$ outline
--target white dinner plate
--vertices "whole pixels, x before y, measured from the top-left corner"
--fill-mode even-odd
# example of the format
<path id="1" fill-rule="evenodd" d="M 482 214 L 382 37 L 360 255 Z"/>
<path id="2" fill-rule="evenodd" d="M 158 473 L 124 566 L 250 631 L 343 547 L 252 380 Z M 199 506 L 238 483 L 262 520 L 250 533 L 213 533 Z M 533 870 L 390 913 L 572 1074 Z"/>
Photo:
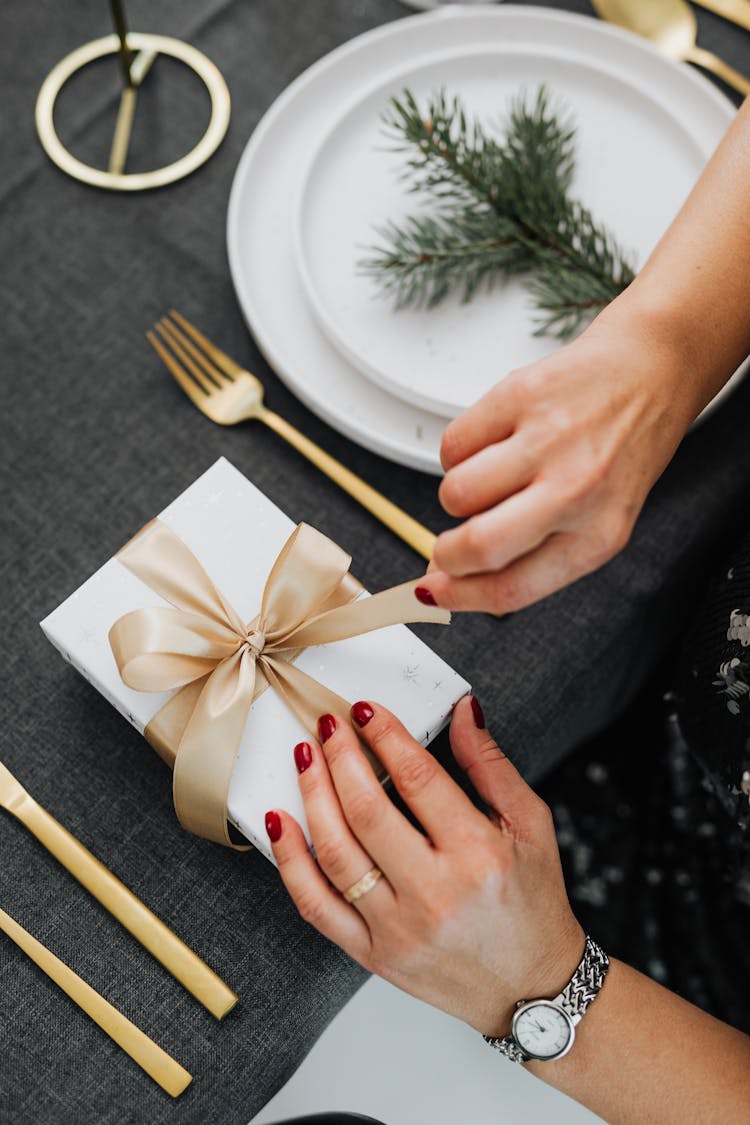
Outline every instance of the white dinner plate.
<path id="1" fill-rule="evenodd" d="M 666 79 L 642 93 L 640 70 L 620 62 L 620 42 L 606 35 L 598 52 L 560 39 L 554 22 L 524 41 L 509 36 L 476 50 L 465 46 L 425 64 L 412 63 L 364 96 L 335 123 L 317 151 L 301 184 L 296 223 L 298 265 L 306 293 L 321 328 L 350 362 L 379 385 L 409 403 L 451 418 L 465 410 L 510 370 L 543 357 L 560 345 L 554 338 L 535 336 L 535 311 L 521 278 L 477 293 L 469 304 L 457 293 L 433 309 L 397 309 L 359 265 L 373 243 L 382 242 L 375 231 L 391 221 L 402 224 L 407 215 L 435 214 L 435 206 L 408 192 L 401 177 L 406 155 L 389 151 L 382 125 L 382 111 L 407 85 L 422 107 L 443 87 L 448 95 L 458 94 L 467 111 L 497 135 L 503 113 L 522 89 L 532 98 L 544 82 L 554 103 L 576 125 L 576 169 L 571 191 L 613 232 L 636 269 L 640 268 L 687 195 L 734 112 L 728 102 L 701 114 L 697 124 L 683 103 L 675 105 L 671 68 L 658 68 Z"/>
<path id="2" fill-rule="evenodd" d="M 296 261 L 294 231 L 301 184 L 312 159 L 344 111 L 393 79 L 403 81 L 424 71 L 442 54 L 457 59 L 515 45 L 516 52 L 548 57 L 559 68 L 565 59 L 572 75 L 577 59 L 581 74 L 604 73 L 634 92 L 626 104 L 663 107 L 668 101 L 690 126 L 692 142 L 677 123 L 674 132 L 687 152 L 709 153 L 732 119 L 734 108 L 707 80 L 691 69 L 663 58 L 653 47 L 629 33 L 587 17 L 543 9 L 507 5 L 501 8 L 449 8 L 391 23 L 360 36 L 324 57 L 295 80 L 270 107 L 248 142 L 234 178 L 228 210 L 228 252 L 232 276 L 245 318 L 266 358 L 289 387 L 320 417 L 363 446 L 408 466 L 439 474 L 439 442 L 446 418 L 396 398 L 359 371 L 322 331 L 303 288 Z M 629 240 L 628 200 L 620 195 L 621 210 L 612 223 L 625 242 Z M 497 377 L 507 369 L 506 352 L 498 347 Z M 650 165 L 640 165 L 640 177 L 652 180 Z M 596 184 L 597 168 L 587 162 L 588 175 Z M 640 126 L 647 135 L 651 128 L 646 114 Z M 657 114 L 662 122 L 669 110 L 659 108 Z M 499 109 L 506 103 L 500 84 Z M 613 218 L 605 205 L 602 218 Z M 693 179 L 701 167 L 696 160 Z M 658 230 L 650 227 L 652 242 Z"/>

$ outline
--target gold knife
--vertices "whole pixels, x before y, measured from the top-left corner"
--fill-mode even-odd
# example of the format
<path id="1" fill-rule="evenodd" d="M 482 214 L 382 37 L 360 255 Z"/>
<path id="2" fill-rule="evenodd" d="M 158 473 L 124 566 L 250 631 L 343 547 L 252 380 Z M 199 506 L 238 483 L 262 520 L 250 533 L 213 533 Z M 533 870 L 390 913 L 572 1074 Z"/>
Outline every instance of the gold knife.
<path id="1" fill-rule="evenodd" d="M 713 13 L 750 31 L 750 0 L 693 0 L 697 4 Z"/>
<path id="2" fill-rule="evenodd" d="M 147 1073 L 172 1097 L 178 1097 L 192 1081 L 192 1076 L 176 1061 L 39 941 L 33 937 L 9 915 L 0 908 L 0 929 L 32 960 Z"/>
<path id="3" fill-rule="evenodd" d="M 16 817 L 101 904 L 202 1004 L 218 1019 L 222 1019 L 237 1003 L 238 997 L 219 977 L 86 848 L 34 800 L 6 767 L 0 762 L 0 806 Z"/>

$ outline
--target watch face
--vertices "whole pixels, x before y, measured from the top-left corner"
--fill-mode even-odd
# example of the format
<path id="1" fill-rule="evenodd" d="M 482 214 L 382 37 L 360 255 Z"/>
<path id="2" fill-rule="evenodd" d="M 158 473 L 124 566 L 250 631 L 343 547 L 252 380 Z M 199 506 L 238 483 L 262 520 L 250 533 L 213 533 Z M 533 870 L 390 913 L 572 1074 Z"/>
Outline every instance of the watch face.
<path id="1" fill-rule="evenodd" d="M 513 1018 L 513 1035 L 524 1053 L 533 1058 L 547 1060 L 559 1057 L 567 1052 L 572 1043 L 574 1032 L 572 1022 L 565 1012 L 558 1005 L 544 1001 L 532 1001 L 518 1009 Z"/>

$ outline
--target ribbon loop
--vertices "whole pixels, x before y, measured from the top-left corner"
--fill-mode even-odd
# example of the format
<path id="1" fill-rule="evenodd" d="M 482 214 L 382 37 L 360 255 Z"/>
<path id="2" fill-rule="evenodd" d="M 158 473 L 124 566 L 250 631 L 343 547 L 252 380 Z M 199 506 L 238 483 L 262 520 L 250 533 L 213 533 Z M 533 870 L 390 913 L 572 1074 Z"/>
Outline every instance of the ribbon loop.
<path id="1" fill-rule="evenodd" d="M 227 820 L 227 796 L 240 740 L 253 702 L 268 685 L 275 691 L 313 734 L 319 715 L 328 712 L 347 713 L 346 701 L 293 664 L 304 648 L 344 639 L 393 624 L 420 621 L 448 623 L 449 611 L 423 605 L 413 594 L 419 579 L 369 597 L 348 572 L 351 559 L 339 546 L 307 524 L 299 524 L 278 555 L 265 586 L 258 616 L 246 625 L 214 585 L 188 547 L 166 525 L 154 520 L 118 556 L 120 562 L 173 607 L 152 607 L 128 613 L 114 623 L 108 638 L 123 681 L 137 690 L 179 689 L 146 727 L 145 736 L 174 767 L 173 794 L 178 819 L 187 830 L 234 848 Z"/>
<path id="2" fill-rule="evenodd" d="M 351 559 L 338 545 L 308 525 L 301 523 L 292 533 L 277 557 L 265 586 L 259 618 L 270 645 L 284 640 L 292 630 L 322 610 L 325 604 L 337 591 L 350 566 Z"/>

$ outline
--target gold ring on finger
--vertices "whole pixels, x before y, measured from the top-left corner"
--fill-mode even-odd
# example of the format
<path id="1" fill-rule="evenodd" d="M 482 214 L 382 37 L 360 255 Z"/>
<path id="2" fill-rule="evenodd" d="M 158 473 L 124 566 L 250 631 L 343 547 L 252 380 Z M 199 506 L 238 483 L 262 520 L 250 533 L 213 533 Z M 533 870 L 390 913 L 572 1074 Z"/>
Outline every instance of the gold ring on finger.
<path id="1" fill-rule="evenodd" d="M 348 903 L 352 903 L 361 898 L 374 888 L 377 883 L 382 877 L 382 872 L 377 866 L 373 866 L 358 880 L 343 892 L 343 897 Z"/>

